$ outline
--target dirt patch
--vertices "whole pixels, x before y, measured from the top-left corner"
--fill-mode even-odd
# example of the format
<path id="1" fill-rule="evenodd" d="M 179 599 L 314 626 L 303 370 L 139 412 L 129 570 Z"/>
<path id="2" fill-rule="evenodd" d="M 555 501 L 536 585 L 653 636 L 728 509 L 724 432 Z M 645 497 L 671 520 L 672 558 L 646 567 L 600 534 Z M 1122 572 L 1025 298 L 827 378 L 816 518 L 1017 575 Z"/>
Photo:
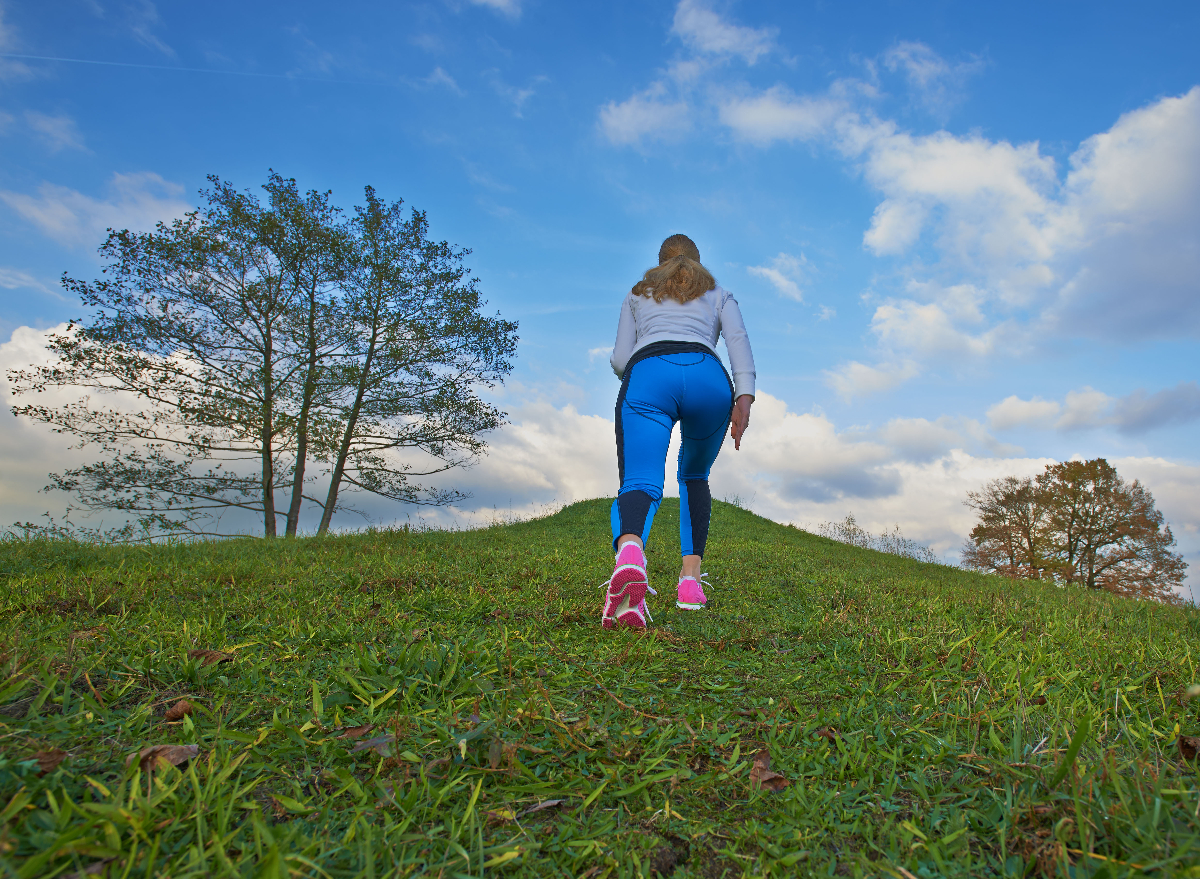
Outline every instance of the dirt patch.
<path id="1" fill-rule="evenodd" d="M 131 611 L 137 606 L 131 600 L 113 593 L 87 595 L 81 592 L 73 592 L 58 596 L 48 596 L 40 601 L 27 606 L 26 610 L 42 616 L 73 617 L 84 616 L 119 616 Z"/>
<path id="2" fill-rule="evenodd" d="M 690 855 L 688 862 L 691 872 L 705 879 L 731 879 L 743 874 L 743 866 L 720 854 L 706 842 L 706 835 L 702 834 L 690 847 Z"/>
<path id="3" fill-rule="evenodd" d="M 690 860 L 691 847 L 687 840 L 668 834 L 663 834 L 664 844 L 657 849 L 651 856 L 649 863 L 651 874 L 663 877 L 671 876 L 678 866 L 686 864 Z"/>

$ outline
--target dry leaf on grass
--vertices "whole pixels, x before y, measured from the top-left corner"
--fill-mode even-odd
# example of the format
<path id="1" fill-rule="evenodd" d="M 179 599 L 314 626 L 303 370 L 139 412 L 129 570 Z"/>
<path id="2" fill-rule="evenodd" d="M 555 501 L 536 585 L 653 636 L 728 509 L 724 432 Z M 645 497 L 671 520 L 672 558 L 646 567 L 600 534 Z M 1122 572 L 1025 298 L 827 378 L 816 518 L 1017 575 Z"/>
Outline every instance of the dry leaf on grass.
<path id="1" fill-rule="evenodd" d="M 336 738 L 343 739 L 349 739 L 351 740 L 359 738 L 373 730 L 375 724 L 367 724 L 338 730 L 341 734 Z"/>
<path id="2" fill-rule="evenodd" d="M 515 820 L 517 816 L 515 811 L 510 808 L 502 808 L 494 810 L 485 810 L 483 813 L 486 823 L 491 826 L 495 826 L 509 823 Z"/>
<path id="3" fill-rule="evenodd" d="M 840 737 L 840 736 L 837 730 L 831 727 L 824 727 L 815 731 L 814 736 L 825 739 L 831 742 L 836 742 Z"/>
<path id="4" fill-rule="evenodd" d="M 108 857 L 92 863 L 82 870 L 63 875 L 63 879 L 83 879 L 83 877 L 101 875 L 110 864 L 115 861 L 116 857 Z"/>
<path id="5" fill-rule="evenodd" d="M 215 664 L 230 662 L 234 659 L 233 655 L 217 651 L 203 649 L 187 650 L 187 658 L 192 659 L 200 659 L 202 666 L 206 667 Z"/>
<path id="6" fill-rule="evenodd" d="M 434 775 L 432 771 L 434 768 L 450 762 L 449 758 L 442 757 L 431 760 L 422 767 L 422 771 L 427 778 L 432 779 L 443 779 L 447 775 Z"/>
<path id="7" fill-rule="evenodd" d="M 1200 753 L 1200 737 L 1196 736 L 1192 736 L 1180 735 L 1177 740 L 1179 751 L 1184 760 L 1190 762 L 1195 761 Z"/>
<path id="8" fill-rule="evenodd" d="M 54 771 L 63 760 L 68 756 L 67 752 L 61 750 L 56 748 L 38 751 L 34 756 L 39 766 L 39 777 Z"/>
<path id="9" fill-rule="evenodd" d="M 193 706 L 186 700 L 180 700 L 165 713 L 163 721 L 170 722 L 180 721 L 183 717 L 193 713 Z"/>
<path id="10" fill-rule="evenodd" d="M 753 789 L 763 789 L 775 792 L 781 791 L 790 784 L 789 780 L 780 774 L 770 770 L 771 759 L 768 750 L 761 750 L 754 755 L 750 776 L 751 785 Z"/>
<path id="11" fill-rule="evenodd" d="M 165 764 L 180 767 L 198 755 L 198 745 L 157 745 L 143 748 L 136 754 L 130 755 L 126 760 L 126 767 L 137 760 L 143 771 L 151 770 Z"/>
<path id="12" fill-rule="evenodd" d="M 540 802 L 533 806 L 521 812 L 521 815 L 527 815 L 538 812 L 542 810 L 552 808 L 560 805 L 565 801 L 562 799 L 554 799 Z"/>
<path id="13" fill-rule="evenodd" d="M 387 734 L 360 741 L 351 749 L 351 753 L 357 753 L 368 750 L 372 750 L 384 757 L 390 756 L 390 746 L 396 739 L 395 735 Z"/>
<path id="14" fill-rule="evenodd" d="M 1047 697 L 1043 695 L 1044 696 L 1039 696 L 1029 701 L 1029 705 L 1043 705 L 1047 704 Z"/>

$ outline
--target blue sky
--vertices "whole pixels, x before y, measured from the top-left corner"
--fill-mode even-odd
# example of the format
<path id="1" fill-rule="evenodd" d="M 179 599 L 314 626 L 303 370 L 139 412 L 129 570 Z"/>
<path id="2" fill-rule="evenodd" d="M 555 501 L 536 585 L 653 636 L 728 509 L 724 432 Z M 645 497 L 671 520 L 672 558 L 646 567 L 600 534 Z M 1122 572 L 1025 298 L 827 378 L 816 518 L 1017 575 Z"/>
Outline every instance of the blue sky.
<path id="1" fill-rule="evenodd" d="M 475 496 L 456 513 L 476 516 L 616 492 L 610 423 L 616 383 L 606 365 L 620 300 L 670 232 L 690 233 L 719 282 L 740 298 L 758 361 L 760 396 L 746 447 L 721 455 L 713 488 L 783 522 L 813 523 L 853 513 L 876 530 L 896 524 L 952 558 L 971 524 L 961 496 L 994 475 L 1037 472 L 1048 460 L 1103 455 L 1153 490 L 1193 564 L 1200 549 L 1197 341 L 1200 325 L 1200 7 L 1193 3 L 1081 4 L 667 2 L 556 4 L 526 0 L 376 4 L 183 4 L 71 0 L 50 4 L 8 2 L 0 7 L 0 340 L 5 368 L 30 360 L 40 332 L 81 313 L 57 288 L 61 272 L 91 277 L 106 226 L 144 227 L 188 209 L 209 173 L 255 188 L 272 168 L 351 207 L 367 184 L 428 212 L 434 235 L 466 247 L 492 307 L 521 323 L 518 368 L 498 397 L 513 418 L 484 463 L 454 478 Z M 4 415 L 0 501 L 11 522 L 59 503 L 32 491 L 71 453 Z M 412 514 L 365 503 L 376 522 Z"/>

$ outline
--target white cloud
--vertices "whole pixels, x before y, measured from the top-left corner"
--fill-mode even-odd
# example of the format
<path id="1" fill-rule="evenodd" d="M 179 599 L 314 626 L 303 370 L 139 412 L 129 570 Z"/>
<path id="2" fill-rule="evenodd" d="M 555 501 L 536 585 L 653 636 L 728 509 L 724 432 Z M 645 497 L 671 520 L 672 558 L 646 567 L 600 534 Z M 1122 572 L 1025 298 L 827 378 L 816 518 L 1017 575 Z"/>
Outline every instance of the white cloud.
<path id="1" fill-rule="evenodd" d="M 45 346 L 49 333 L 65 331 L 67 325 L 63 324 L 46 331 L 25 327 L 16 327 L 8 341 L 0 345 L 0 512 L 0 532 L 16 521 L 37 521 L 48 508 L 58 517 L 65 507 L 67 497 L 38 493 L 46 485 L 48 473 L 93 460 L 89 452 L 72 449 L 71 439 L 25 419 L 17 419 L 10 411 L 14 403 L 8 379 L 8 371 L 50 362 Z M 69 398 L 54 389 L 38 395 L 38 404 L 55 405 L 67 402 Z"/>
<path id="2" fill-rule="evenodd" d="M 864 233 L 863 240 L 866 247 L 878 255 L 893 255 L 901 253 L 910 248 L 919 238 L 927 213 L 927 208 L 919 202 L 912 201 L 908 202 L 886 199 L 875 208 L 869 229 Z"/>
<path id="3" fill-rule="evenodd" d="M 34 111 L 26 111 L 25 116 L 26 123 L 52 152 L 57 152 L 65 148 L 86 150 L 86 146 L 74 120 L 66 115 L 52 116 Z"/>
<path id="4" fill-rule="evenodd" d="M 443 87 L 448 89 L 456 94 L 461 96 L 465 93 L 450 74 L 449 74 L 439 66 L 433 70 L 429 76 L 420 81 L 425 87 Z"/>
<path id="5" fill-rule="evenodd" d="M 1014 146 L 1005 142 L 993 143 L 978 137 L 961 138 L 945 132 L 919 136 L 876 127 L 862 157 L 864 176 L 886 197 L 875 213 L 871 227 L 864 235 L 864 244 L 878 254 L 903 254 L 919 240 L 928 220 L 935 221 L 933 246 L 969 278 L 979 265 L 988 268 L 991 282 L 1010 289 L 1014 284 L 1006 275 L 1007 266 L 1022 266 L 1046 259 L 1051 252 L 1042 230 L 1051 207 L 1046 195 L 1055 183 L 1053 160 L 1041 156 L 1035 144 Z M 1024 284 L 1018 298 L 1030 298 Z"/>
<path id="6" fill-rule="evenodd" d="M 27 289 L 45 293 L 60 299 L 65 299 L 58 290 L 35 277 L 27 272 L 10 267 L 0 266 L 0 287 L 7 289 Z"/>
<path id="7" fill-rule="evenodd" d="M 589 348 L 588 353 L 589 363 L 593 362 L 598 358 L 603 358 L 608 359 L 611 355 L 613 351 L 613 346 Z"/>
<path id="8" fill-rule="evenodd" d="M 780 87 L 724 101 L 718 117 L 738 138 L 765 146 L 776 141 L 821 141 L 855 163 L 882 197 L 862 241 L 874 254 L 912 260 L 903 270 L 920 296 L 891 299 L 876 312 L 872 326 L 884 345 L 931 355 L 950 349 L 979 356 L 992 354 L 1001 338 L 1024 348 L 1047 335 L 1134 339 L 1158 336 L 1195 336 L 1200 330 L 1200 250 L 1193 245 L 1200 232 L 1200 156 L 1200 87 L 1123 116 L 1109 131 L 1087 140 L 1072 157 L 1067 178 L 1059 180 L 1053 158 L 1043 155 L 1036 143 L 1016 144 L 942 132 L 916 136 L 855 108 L 844 85 L 822 96 L 793 96 Z M 944 290 L 973 290 L 973 308 L 954 312 L 937 289 L 936 278 L 955 278 Z M 937 344 L 915 343 L 932 329 Z"/>
<path id="9" fill-rule="evenodd" d="M 619 145 L 636 145 L 644 140 L 655 141 L 675 141 L 685 136 L 691 127 L 692 112 L 686 101 L 669 99 L 665 86 L 658 84 L 647 91 L 634 95 L 622 103 L 610 102 L 601 108 L 599 116 L 600 129 L 611 143 Z"/>
<path id="10" fill-rule="evenodd" d="M 994 331 L 973 334 L 962 326 L 979 324 L 981 316 L 970 313 L 970 288 L 957 287 L 941 291 L 937 302 L 922 302 L 910 299 L 891 300 L 877 307 L 871 322 L 871 328 L 883 348 L 894 356 L 918 356 L 927 359 L 949 354 L 983 356 L 993 351 L 998 333 Z"/>
<path id="11" fill-rule="evenodd" d="M 956 449 L 972 452 L 985 451 L 994 455 L 1008 457 L 1022 454 L 1023 450 L 1019 447 L 997 441 L 977 420 L 963 417 L 941 416 L 933 421 L 923 418 L 894 418 L 872 435 L 884 442 L 902 459 L 911 463 L 921 463 L 941 457 Z"/>
<path id="12" fill-rule="evenodd" d="M 672 30 L 687 46 L 697 52 L 718 55 L 730 55 L 740 57 L 749 65 L 755 64 L 760 57 L 772 51 L 778 30 L 774 28 L 754 28 L 733 24 L 722 17 L 701 0 L 680 0 L 675 13 Z"/>
<path id="13" fill-rule="evenodd" d="M 751 266 L 746 270 L 751 274 L 768 280 L 781 295 L 799 302 L 803 302 L 803 291 L 800 285 L 805 278 L 808 261 L 802 253 L 799 257 L 781 252 L 767 266 Z"/>
<path id="14" fill-rule="evenodd" d="M 526 103 L 536 94 L 537 86 L 550 80 L 547 76 L 540 75 L 533 77 L 529 85 L 524 88 L 520 88 L 507 84 L 501 77 L 498 69 L 492 69 L 484 72 L 485 77 L 489 79 L 496 94 L 508 101 L 513 105 L 515 117 L 521 118 Z"/>
<path id="15" fill-rule="evenodd" d="M 487 7 L 495 11 L 514 19 L 519 18 L 521 11 L 521 0 L 468 0 L 474 5 Z"/>
<path id="16" fill-rule="evenodd" d="M 1041 154 L 1037 144 L 1015 145 L 941 133 L 922 137 L 884 132 L 868 142 L 861 160 L 866 177 L 885 197 L 863 242 L 878 255 L 903 255 L 916 250 L 924 232 L 938 260 L 928 268 L 913 266 L 914 274 L 953 273 L 986 292 L 987 305 L 1001 321 L 1013 315 L 1041 334 L 1132 339 L 1160 336 L 1195 336 L 1200 328 L 1200 252 L 1194 245 L 1200 229 L 1200 90 L 1200 86 L 1179 97 L 1166 98 L 1124 116 L 1107 132 L 1087 140 L 1071 158 L 1069 175 L 1060 183 L 1052 159 Z"/>
<path id="17" fill-rule="evenodd" d="M 847 109 L 841 101 L 829 96 L 795 96 L 786 87 L 777 85 L 757 95 L 726 96 L 718 106 L 718 116 L 721 123 L 731 129 L 738 138 L 764 147 L 777 140 L 793 142 L 813 140 L 826 134 L 832 125 Z"/>
<path id="18" fill-rule="evenodd" d="M 822 321 L 829 320 L 836 317 L 836 310 L 826 305 L 821 305 L 817 314 L 817 319 Z"/>
<path id="19" fill-rule="evenodd" d="M 1063 243 L 1055 254 L 1056 276 L 1064 281 L 1060 300 L 1051 311 L 1057 331 L 1123 338 L 1183 335 L 1195 336 L 1200 329 L 1200 270 L 1200 162 L 1200 85 L 1181 96 L 1166 98 L 1122 116 L 1110 130 L 1087 140 L 1071 158 L 1061 215 L 1056 230 Z"/>
<path id="20" fill-rule="evenodd" d="M 1128 395 L 1115 401 L 1113 405 L 1113 418 L 1123 432 L 1138 433 L 1162 426 L 1181 424 L 1200 419 L 1200 388 L 1195 381 L 1181 382 L 1176 387 L 1149 394 L 1143 389 L 1139 389 Z"/>
<path id="21" fill-rule="evenodd" d="M 108 199 L 97 199 L 69 188 L 49 183 L 42 183 L 35 195 L 0 190 L 0 200 L 51 238 L 68 247 L 94 249 L 104 242 L 107 228 L 128 228 L 145 231 L 153 228 L 156 222 L 180 217 L 193 207 L 180 198 L 184 188 L 151 172 L 114 174 L 108 185 L 109 195 Z"/>
<path id="22" fill-rule="evenodd" d="M 850 361 L 830 370 L 823 370 L 824 382 L 846 401 L 892 389 L 918 374 L 920 369 L 914 362 L 892 363 L 882 363 L 872 366 L 856 361 Z"/>
<path id="23" fill-rule="evenodd" d="M 127 18 L 127 23 L 134 37 L 145 46 L 152 48 L 170 57 L 175 57 L 175 50 L 153 32 L 160 25 L 160 18 L 155 3 L 150 0 L 134 0 L 124 6 Z"/>
<path id="24" fill-rule="evenodd" d="M 19 52 L 22 47 L 15 28 L 5 20 L 6 10 L 4 4 L 0 3 L 0 52 L 11 53 Z M 16 59 L 0 58 L 0 82 L 18 81 L 32 78 L 33 72 L 27 65 Z"/>
<path id="25" fill-rule="evenodd" d="M 1013 395 L 988 409 L 988 418 L 993 429 L 1004 430 L 1016 427 L 1054 428 L 1060 430 L 1081 430 L 1110 426 L 1125 434 L 1139 434 L 1163 426 L 1185 424 L 1200 418 L 1200 386 L 1194 380 L 1152 393 L 1140 388 L 1123 397 L 1116 398 L 1090 387 L 1069 392 L 1062 403 L 1037 397 L 1027 401 Z"/>
<path id="26" fill-rule="evenodd" d="M 1006 430 L 1021 426 L 1050 427 L 1057 421 L 1063 407 L 1057 402 L 1035 397 L 1029 400 L 1025 400 L 1013 395 L 992 406 L 987 411 L 989 422 L 993 429 Z"/>
<path id="27" fill-rule="evenodd" d="M 738 57 L 751 65 L 773 49 L 776 30 L 769 28 L 754 29 L 730 23 L 701 0 L 681 0 L 676 8 L 672 31 L 692 54 L 669 59 L 653 83 L 622 101 L 609 101 L 600 107 L 598 122 L 600 130 L 613 145 L 638 146 L 644 141 L 676 142 L 686 136 L 692 128 L 696 111 L 692 103 L 693 92 L 704 87 L 706 75 L 732 57 Z"/>
<path id="28" fill-rule="evenodd" d="M 884 53 L 882 60 L 886 69 L 903 72 L 915 102 L 937 115 L 943 115 L 962 100 L 966 80 L 972 75 L 982 69 L 982 63 L 977 59 L 952 65 L 925 44 L 911 41 L 902 41 Z"/>
<path id="29" fill-rule="evenodd" d="M 1077 391 L 1068 392 L 1065 397 L 1062 412 L 1055 425 L 1058 429 L 1070 430 L 1094 427 L 1106 421 L 1106 414 L 1112 403 L 1112 398 L 1106 394 L 1089 387 L 1085 387 Z"/>

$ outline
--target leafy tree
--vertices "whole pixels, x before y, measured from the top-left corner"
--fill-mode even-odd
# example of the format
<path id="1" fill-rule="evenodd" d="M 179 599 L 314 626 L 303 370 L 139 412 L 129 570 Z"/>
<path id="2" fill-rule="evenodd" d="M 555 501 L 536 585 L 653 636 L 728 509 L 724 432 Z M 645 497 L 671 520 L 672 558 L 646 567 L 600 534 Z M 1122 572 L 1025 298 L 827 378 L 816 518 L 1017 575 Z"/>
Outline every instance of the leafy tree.
<path id="1" fill-rule="evenodd" d="M 295 291 L 287 283 L 285 267 L 265 242 L 270 221 L 254 199 L 211 177 L 215 188 L 204 193 L 208 205 L 149 233 L 111 230 L 99 253 L 107 260 L 104 279 L 90 283 L 64 276 L 63 284 L 95 312 L 90 324 L 72 323 L 67 332 L 50 337 L 49 347 L 58 363 L 12 375 L 16 395 L 56 388 L 75 388 L 117 398 L 107 407 L 89 397 L 65 406 L 22 404 L 12 410 L 76 437 L 80 445 L 97 444 L 110 458 L 51 477 L 52 486 L 70 492 L 85 510 L 114 510 L 135 517 L 153 531 L 201 533 L 212 515 L 236 508 L 262 515 L 267 536 L 276 534 L 275 492 L 283 486 L 279 457 L 291 423 L 283 407 L 292 359 L 286 347 Z"/>
<path id="2" fill-rule="evenodd" d="M 1104 458 L 1084 462 L 1072 461 L 1051 465 L 1036 480 L 1048 508 L 1048 539 L 1055 575 L 1065 582 L 1135 596 L 1163 599 L 1175 595 L 1171 587 L 1183 583 L 1187 566 L 1180 556 L 1170 551 L 1176 542 L 1148 490 L 1136 480 L 1128 485 Z"/>
<path id="3" fill-rule="evenodd" d="M 1034 484 L 1032 479 L 1009 476 L 990 481 L 980 492 L 969 492 L 966 505 L 978 511 L 980 519 L 971 532 L 963 553 L 964 564 L 975 569 L 990 570 L 1012 578 L 1041 579 L 1046 566 L 1044 540 L 1047 510 L 1043 502 L 1043 494 Z"/>
<path id="4" fill-rule="evenodd" d="M 516 323 L 481 315 L 482 300 L 477 283 L 462 264 L 467 251 L 427 240 L 427 215 L 416 210 L 405 220 L 400 200 L 388 206 L 367 186 L 364 207 L 357 208 L 352 227 L 353 254 L 345 279 L 341 329 L 342 355 L 332 374 L 331 403 L 338 426 L 322 454 L 332 468 L 318 533 L 327 532 L 343 483 L 398 501 L 444 503 L 463 496 L 456 492 L 426 490 L 410 482 L 411 477 L 430 475 L 458 465 L 485 449 L 480 434 L 504 424 L 504 413 L 480 399 L 474 388 L 494 385 L 509 371 L 516 344 Z M 418 452 L 430 465 L 419 468 L 391 457 L 398 451 Z"/>
<path id="5" fill-rule="evenodd" d="M 480 317 L 481 295 L 461 264 L 465 252 L 427 241 L 423 213 L 406 222 L 367 190 L 368 205 L 348 224 L 324 193 L 299 194 L 295 183 L 272 172 L 265 188 L 267 203 L 212 176 L 205 207 L 147 234 L 111 230 L 101 249 L 106 277 L 91 284 L 64 276 L 63 284 L 94 310 L 94 317 L 50 338 L 56 364 L 10 373 L 16 395 L 68 387 L 96 394 L 64 406 L 23 402 L 12 409 L 106 453 L 100 462 L 51 475 L 52 487 L 68 491 L 85 511 L 117 511 L 137 520 L 142 535 L 212 533 L 213 519 L 233 509 L 261 515 L 265 536 L 275 536 L 282 516 L 285 534 L 295 534 L 305 499 L 322 507 L 322 530 L 328 529 L 342 482 L 398 500 L 439 504 L 460 495 L 410 484 L 411 466 L 395 457 L 398 449 L 418 449 L 439 459 L 425 474 L 461 464 L 485 447 L 477 433 L 502 425 L 504 414 L 477 399 L 473 386 L 504 380 L 516 342 L 515 323 Z M 323 499 L 305 494 L 310 458 L 332 479 Z M 291 495 L 282 509 L 275 502 L 280 492 Z M 372 232 L 366 218 L 381 218 Z"/>
<path id="6" fill-rule="evenodd" d="M 1176 542 L 1148 490 L 1137 481 L 1126 483 L 1105 459 L 1056 463 L 1032 480 L 1009 477 L 989 482 L 982 491 L 969 493 L 967 503 L 981 515 L 963 551 L 963 565 L 1011 577 L 1050 578 L 1062 584 L 1110 591 L 1122 595 L 1173 601 L 1186 573 L 1186 563 L 1172 549 Z"/>

